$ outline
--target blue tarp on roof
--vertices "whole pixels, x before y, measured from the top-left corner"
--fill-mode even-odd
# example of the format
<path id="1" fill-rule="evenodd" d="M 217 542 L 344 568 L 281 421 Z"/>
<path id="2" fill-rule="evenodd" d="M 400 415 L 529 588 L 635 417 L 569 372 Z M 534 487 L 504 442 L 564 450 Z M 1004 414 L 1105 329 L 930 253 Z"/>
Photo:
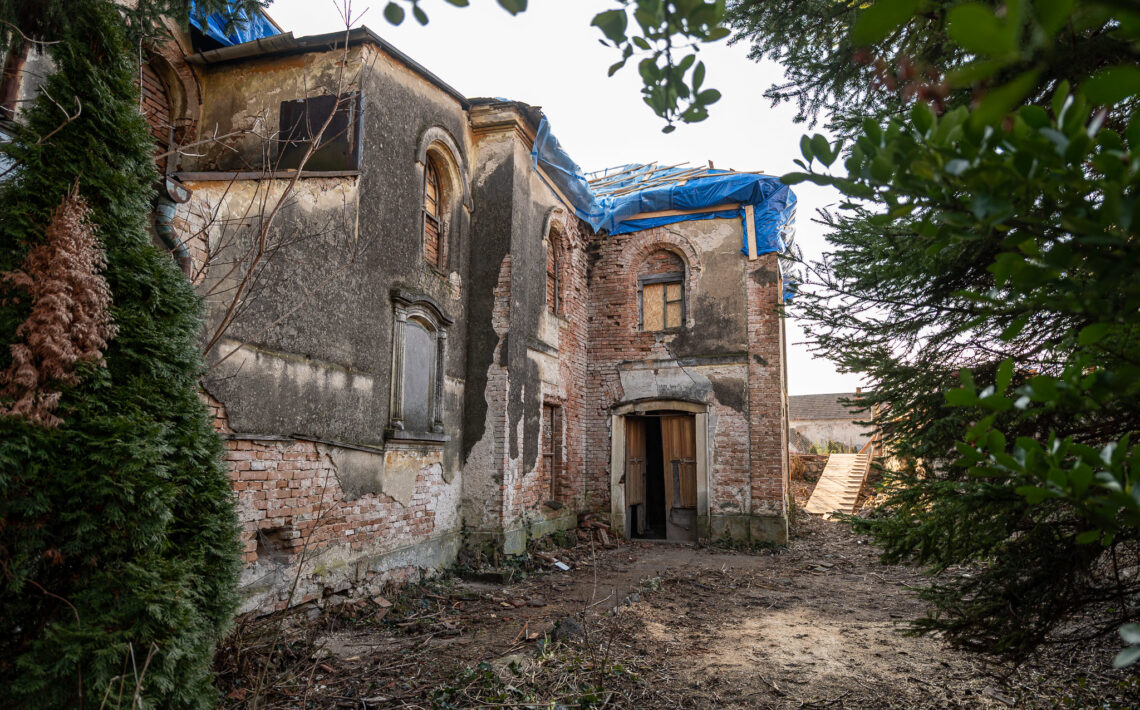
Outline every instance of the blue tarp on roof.
<path id="1" fill-rule="evenodd" d="M 280 34 L 279 30 L 261 13 L 256 13 L 253 17 L 249 17 L 243 12 L 237 12 L 234 17 L 234 22 L 227 23 L 226 13 L 215 12 L 202 17 L 196 8 L 195 3 L 191 0 L 189 21 L 192 26 L 211 38 L 227 46 L 239 44 Z M 229 33 L 225 32 L 229 23 Z"/>
<path id="2" fill-rule="evenodd" d="M 745 205 L 753 205 L 757 250 L 759 254 L 785 251 L 794 233 L 796 197 L 789 187 L 773 176 L 718 170 L 629 165 L 597 173 L 589 181 L 551 133 L 548 121 L 543 117 L 532 152 L 532 161 L 571 203 L 578 216 L 597 230 L 604 230 L 611 234 L 622 234 L 682 221 L 728 218 L 741 218 L 742 251 L 747 253 L 748 238 L 745 232 Z M 692 211 L 688 214 L 662 215 L 633 219 L 636 215 L 666 211 Z"/>

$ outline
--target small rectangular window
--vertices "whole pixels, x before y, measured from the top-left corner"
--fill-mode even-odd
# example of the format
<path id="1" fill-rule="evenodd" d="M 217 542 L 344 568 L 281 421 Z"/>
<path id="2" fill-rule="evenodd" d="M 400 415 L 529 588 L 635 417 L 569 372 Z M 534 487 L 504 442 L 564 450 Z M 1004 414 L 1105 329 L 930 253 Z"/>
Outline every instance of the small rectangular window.
<path id="1" fill-rule="evenodd" d="M 298 169 L 309 146 L 327 120 L 328 124 L 320 135 L 319 144 L 304 165 L 305 170 L 322 171 L 359 170 L 362 103 L 360 93 L 349 93 L 338 96 L 328 95 L 282 102 L 280 108 L 280 138 L 276 169 Z"/>
<path id="2" fill-rule="evenodd" d="M 656 331 L 680 328 L 684 323 L 684 290 L 682 281 L 660 281 L 643 283 L 641 289 L 641 327 L 643 331 Z"/>

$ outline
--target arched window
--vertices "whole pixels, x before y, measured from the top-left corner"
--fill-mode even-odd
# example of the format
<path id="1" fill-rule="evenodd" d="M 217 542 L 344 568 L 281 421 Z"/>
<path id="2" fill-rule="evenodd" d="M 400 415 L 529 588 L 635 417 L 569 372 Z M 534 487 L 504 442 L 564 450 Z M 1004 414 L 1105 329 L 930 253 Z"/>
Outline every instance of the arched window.
<path id="1" fill-rule="evenodd" d="M 553 314 L 558 315 L 561 311 L 561 289 L 559 248 L 560 250 L 560 233 L 552 227 L 547 242 L 546 267 L 546 299 L 548 311 Z"/>
<path id="2" fill-rule="evenodd" d="M 677 254 L 667 250 L 658 250 L 647 257 L 638 270 L 639 322 L 641 331 L 659 331 L 677 329 L 684 327 L 686 314 L 685 301 L 685 263 Z"/>
<path id="3" fill-rule="evenodd" d="M 442 217 L 443 209 L 446 203 L 445 186 L 437 158 L 429 155 L 426 160 L 424 172 L 423 223 L 423 244 L 425 261 L 435 267 L 442 269 L 445 265 L 445 248 L 444 225 Z"/>
<path id="4" fill-rule="evenodd" d="M 148 63 L 142 65 L 140 76 L 141 108 L 155 143 L 155 153 L 157 165 L 160 172 L 166 173 L 167 158 L 164 154 L 168 152 L 171 141 L 172 121 L 172 103 L 166 86 L 152 65 Z"/>

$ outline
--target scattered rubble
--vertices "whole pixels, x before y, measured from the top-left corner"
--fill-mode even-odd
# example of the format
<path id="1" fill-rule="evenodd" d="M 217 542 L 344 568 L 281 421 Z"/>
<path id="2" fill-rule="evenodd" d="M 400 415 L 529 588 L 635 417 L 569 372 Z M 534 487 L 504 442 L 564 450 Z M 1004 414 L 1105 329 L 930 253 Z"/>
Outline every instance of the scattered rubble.
<path id="1" fill-rule="evenodd" d="M 1138 677 L 1109 667 L 1115 648 L 1089 647 L 1077 655 L 1054 648 L 1017 670 L 980 656 L 947 648 L 935 639 L 902 636 L 903 624 L 924 608 L 909 592 L 926 581 L 916 569 L 879 565 L 874 547 L 841 525 L 807 516 L 790 546 L 766 555 L 668 544 L 603 544 L 595 526 L 583 526 L 568 537 L 578 544 L 532 551 L 518 566 L 514 581 L 504 584 L 456 576 L 411 586 L 402 593 L 357 598 L 332 606 L 242 622 L 217 657 L 223 708 L 244 708 L 260 695 L 259 708 L 418 708 L 555 706 L 625 708 L 966 708 L 1127 707 L 1140 693 Z M 574 569 L 556 570 L 548 558 L 564 561 Z"/>

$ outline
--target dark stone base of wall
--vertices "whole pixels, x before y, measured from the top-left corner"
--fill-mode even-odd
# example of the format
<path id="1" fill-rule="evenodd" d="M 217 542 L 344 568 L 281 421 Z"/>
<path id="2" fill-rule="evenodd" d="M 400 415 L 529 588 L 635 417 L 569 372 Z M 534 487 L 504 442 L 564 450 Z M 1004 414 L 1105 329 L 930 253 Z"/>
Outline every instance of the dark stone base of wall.
<path id="1" fill-rule="evenodd" d="M 577 527 L 577 514 L 568 507 L 562 509 L 558 515 L 503 530 L 467 530 L 464 534 L 464 547 L 471 550 L 488 556 L 503 555 L 509 556 L 523 554 L 528 541 L 541 538 L 563 530 L 571 530 Z"/>
<path id="2" fill-rule="evenodd" d="M 780 515 L 715 514 L 698 518 L 699 538 L 715 541 L 724 540 L 739 544 L 786 544 L 788 539 L 788 517 Z"/>

